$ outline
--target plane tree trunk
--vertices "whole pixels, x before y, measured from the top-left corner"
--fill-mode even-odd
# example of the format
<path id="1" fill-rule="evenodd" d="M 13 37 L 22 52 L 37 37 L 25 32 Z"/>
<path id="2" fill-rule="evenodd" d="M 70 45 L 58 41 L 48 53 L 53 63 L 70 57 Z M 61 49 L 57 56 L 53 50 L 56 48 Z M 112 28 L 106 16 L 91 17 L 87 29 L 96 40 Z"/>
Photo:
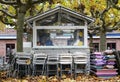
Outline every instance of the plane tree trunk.
<path id="1" fill-rule="evenodd" d="M 101 28 L 100 35 L 100 51 L 105 51 L 106 49 L 106 31 L 102 29 Z"/>
<path id="2" fill-rule="evenodd" d="M 22 52 L 23 50 L 23 34 L 24 22 L 25 18 L 26 10 L 25 6 L 21 6 L 18 12 L 18 16 L 17 20 L 18 18 L 17 23 L 17 52 Z"/>

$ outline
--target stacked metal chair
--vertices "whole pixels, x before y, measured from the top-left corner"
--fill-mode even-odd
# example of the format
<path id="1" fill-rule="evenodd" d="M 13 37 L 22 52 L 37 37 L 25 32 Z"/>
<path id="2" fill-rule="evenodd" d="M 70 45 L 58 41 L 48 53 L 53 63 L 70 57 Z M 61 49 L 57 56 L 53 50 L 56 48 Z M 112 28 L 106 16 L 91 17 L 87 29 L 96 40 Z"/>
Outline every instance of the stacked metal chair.
<path id="1" fill-rule="evenodd" d="M 74 65 L 74 73 L 76 78 L 77 74 L 81 73 L 85 73 L 86 71 L 86 69 L 88 61 L 87 54 L 86 53 L 76 52 L 74 54 L 73 52 Z"/>
<path id="2" fill-rule="evenodd" d="M 5 61 L 5 57 L 0 57 L 0 71 L 6 71 L 6 76 L 4 75 L 3 77 L 9 77 L 10 73 L 10 69 L 9 71 L 10 65 L 6 62 Z"/>
<path id="3" fill-rule="evenodd" d="M 0 57 L 0 66 L 4 65 L 3 64 L 3 57 Z"/>
<path id="4" fill-rule="evenodd" d="M 59 71 L 58 73 L 59 65 L 59 57 L 56 53 L 56 55 L 48 55 L 47 62 L 46 66 L 47 64 L 47 76 L 55 75 L 59 76 Z"/>
<path id="5" fill-rule="evenodd" d="M 16 67 L 19 74 L 21 73 L 25 73 L 25 75 L 30 75 L 30 69 L 32 56 L 30 53 L 21 52 L 17 52 L 16 55 L 16 61 L 17 67 Z"/>
<path id="6" fill-rule="evenodd" d="M 72 76 L 73 60 L 72 55 L 73 54 L 68 53 L 63 53 L 59 55 L 59 59 L 60 67 L 60 77 L 62 77 L 62 75 L 67 74 L 71 76 Z"/>
<path id="7" fill-rule="evenodd" d="M 33 55 L 33 62 L 32 63 L 33 67 L 33 71 L 32 75 L 45 75 L 46 73 L 46 65 L 47 55 L 44 53 L 37 53 Z"/>

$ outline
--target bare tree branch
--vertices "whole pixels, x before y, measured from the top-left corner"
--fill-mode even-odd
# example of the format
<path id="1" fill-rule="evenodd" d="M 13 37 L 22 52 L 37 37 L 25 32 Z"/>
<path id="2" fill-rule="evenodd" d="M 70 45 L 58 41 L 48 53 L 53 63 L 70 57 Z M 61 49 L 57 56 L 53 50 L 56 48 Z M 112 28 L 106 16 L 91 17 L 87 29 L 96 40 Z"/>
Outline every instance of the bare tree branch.
<path id="1" fill-rule="evenodd" d="M 91 6 L 90 10 L 92 17 L 97 18 L 94 16 L 97 16 L 93 13 L 95 12 L 94 6 Z"/>
<path id="2" fill-rule="evenodd" d="M 12 15 L 5 10 L 0 9 L 1 12 L 12 18 L 16 18 L 16 15 Z"/>
<path id="3" fill-rule="evenodd" d="M 114 8 L 118 10 L 120 10 L 120 6 L 117 6 L 115 2 L 112 1 L 114 0 L 108 0 L 111 4 L 113 7 Z"/>
<path id="4" fill-rule="evenodd" d="M 17 24 L 15 22 L 11 23 L 4 20 L 6 18 L 4 17 L 3 19 L 3 16 L 0 16 L 0 21 L 5 24 L 8 25 L 15 26 Z"/>
<path id="5" fill-rule="evenodd" d="M 116 29 L 120 28 L 120 21 L 116 23 L 113 27 L 113 29 L 118 30 Z"/>
<path id="6" fill-rule="evenodd" d="M 100 28 L 101 27 L 93 24 L 87 28 L 89 29 L 87 30 L 99 30 Z"/>
<path id="7" fill-rule="evenodd" d="M 113 5 L 113 6 L 115 9 L 120 10 L 120 7 L 119 6 Z"/>
<path id="8" fill-rule="evenodd" d="M 22 5 L 21 0 L 17 0 L 17 5 L 21 5 L 21 3 Z"/>
<path id="9" fill-rule="evenodd" d="M 0 3 L 8 5 L 16 5 L 18 3 L 15 1 L 10 1 L 0 0 Z"/>
<path id="10" fill-rule="evenodd" d="M 43 3 L 42 7 L 38 12 L 38 14 L 43 12 L 44 7 L 45 3 Z"/>
<path id="11" fill-rule="evenodd" d="M 118 22 L 117 22 L 113 25 L 115 26 L 110 27 L 109 26 L 106 30 L 110 32 L 114 30 L 117 30 L 120 26 L 120 21 Z"/>
<path id="12" fill-rule="evenodd" d="M 105 10 L 100 14 L 100 18 L 102 21 L 103 22 L 102 26 L 105 30 L 106 28 L 105 27 L 105 23 L 104 16 L 106 12 L 108 12 L 111 7 L 109 4 L 110 4 L 108 0 L 106 0 L 107 5 Z"/>
<path id="13" fill-rule="evenodd" d="M 50 0 L 32 0 L 32 4 L 42 3 Z"/>
<path id="14" fill-rule="evenodd" d="M 95 35 L 99 33 L 100 32 L 99 29 L 95 29 L 97 30 L 88 30 L 88 34 L 90 37 L 94 37 L 92 36 Z"/>

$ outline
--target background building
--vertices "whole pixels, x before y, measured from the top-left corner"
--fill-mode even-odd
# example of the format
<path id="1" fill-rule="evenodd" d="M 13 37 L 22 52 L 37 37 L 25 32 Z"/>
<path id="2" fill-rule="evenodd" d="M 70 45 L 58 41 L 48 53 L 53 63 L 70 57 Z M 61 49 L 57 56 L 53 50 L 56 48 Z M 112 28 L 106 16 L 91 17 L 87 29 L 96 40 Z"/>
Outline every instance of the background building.
<path id="1" fill-rule="evenodd" d="M 0 30 L 0 56 L 4 56 L 9 53 L 12 49 L 15 49 L 16 45 L 16 30 L 15 30 L 11 28 L 6 28 L 2 30 Z"/>
<path id="2" fill-rule="evenodd" d="M 12 28 L 5 28 L 2 30 L 0 30 L 0 57 L 6 57 L 6 59 L 9 59 L 10 54 L 14 51 L 16 51 L 17 42 L 16 44 L 17 40 L 16 42 L 17 37 L 16 34 L 16 30 Z M 25 38 L 23 38 L 23 41 L 26 42 Z"/>
<path id="3" fill-rule="evenodd" d="M 107 47 L 106 45 L 107 49 L 111 49 L 120 50 L 120 32 L 115 32 L 117 31 L 113 32 L 110 32 L 106 33 L 106 39 L 107 37 L 106 41 Z M 100 44 L 99 40 L 100 42 L 100 37 L 98 36 L 94 36 L 93 39 L 93 45 L 94 51 L 99 51 L 100 49 Z"/>
<path id="4" fill-rule="evenodd" d="M 12 50 L 12 49 L 16 49 L 16 38 L 17 40 L 16 35 L 16 30 L 15 30 L 12 28 L 5 28 L 4 30 L 0 30 L 0 56 L 5 56 L 10 53 L 8 52 Z M 120 32 L 109 32 L 106 34 L 107 38 L 107 49 L 111 49 L 120 50 Z M 94 51 L 99 51 L 100 49 L 100 44 L 99 39 L 100 37 L 98 36 L 94 36 L 93 39 L 93 45 Z M 89 41 L 89 38 L 88 39 Z"/>

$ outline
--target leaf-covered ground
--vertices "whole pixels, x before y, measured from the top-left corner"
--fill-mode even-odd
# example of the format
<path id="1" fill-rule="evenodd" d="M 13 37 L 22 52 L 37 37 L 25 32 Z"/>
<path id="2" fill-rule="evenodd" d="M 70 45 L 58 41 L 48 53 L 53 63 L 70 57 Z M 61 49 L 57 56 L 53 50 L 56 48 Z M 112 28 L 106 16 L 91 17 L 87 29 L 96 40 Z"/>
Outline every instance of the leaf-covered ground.
<path id="1" fill-rule="evenodd" d="M 72 78 L 68 76 L 63 75 L 61 78 L 59 78 L 55 76 L 48 77 L 44 76 L 28 76 L 21 79 L 17 78 L 1 78 L 1 81 L 0 82 L 120 82 L 120 76 L 113 77 L 108 79 L 99 78 L 91 75 L 80 75 L 75 78 Z"/>

